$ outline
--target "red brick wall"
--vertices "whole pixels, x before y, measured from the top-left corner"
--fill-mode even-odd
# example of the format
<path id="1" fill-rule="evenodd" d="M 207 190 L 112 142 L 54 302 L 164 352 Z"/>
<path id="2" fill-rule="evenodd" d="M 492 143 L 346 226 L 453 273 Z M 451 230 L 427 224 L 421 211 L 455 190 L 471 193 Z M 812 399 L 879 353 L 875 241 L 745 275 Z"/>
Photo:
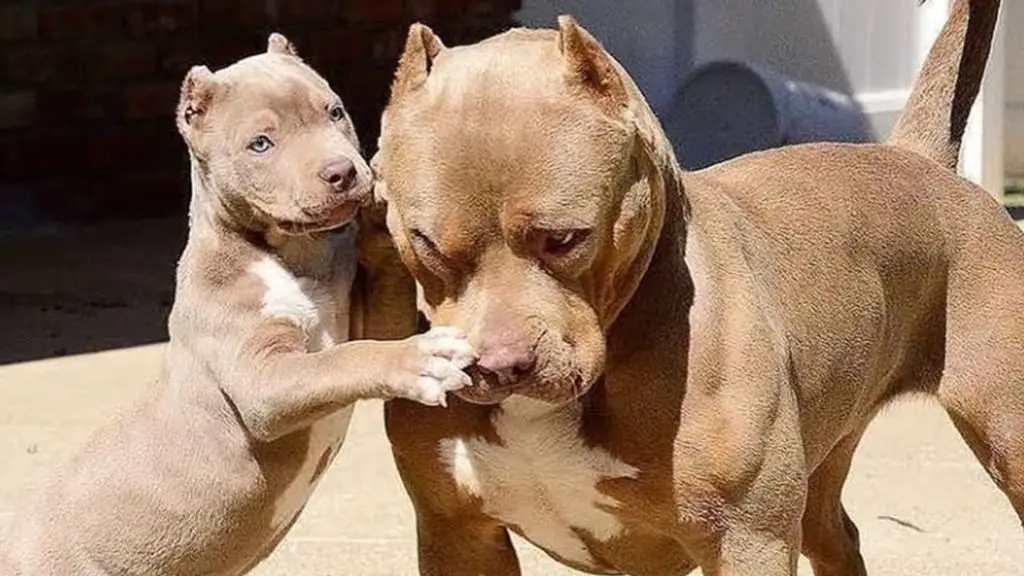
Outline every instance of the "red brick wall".
<path id="1" fill-rule="evenodd" d="M 510 15 L 519 8 L 520 0 L 0 0 L 0 227 L 17 212 L 34 212 L 36 220 L 68 222 L 174 214 L 185 209 L 188 187 L 184 149 L 174 129 L 172 115 L 182 77 L 191 65 L 201 63 L 217 68 L 264 48 L 268 32 L 283 31 L 297 46 L 302 56 L 328 79 L 349 106 L 367 150 L 373 152 L 379 117 L 408 24 L 416 19 L 430 23 L 449 45 L 471 42 L 514 25 Z"/>

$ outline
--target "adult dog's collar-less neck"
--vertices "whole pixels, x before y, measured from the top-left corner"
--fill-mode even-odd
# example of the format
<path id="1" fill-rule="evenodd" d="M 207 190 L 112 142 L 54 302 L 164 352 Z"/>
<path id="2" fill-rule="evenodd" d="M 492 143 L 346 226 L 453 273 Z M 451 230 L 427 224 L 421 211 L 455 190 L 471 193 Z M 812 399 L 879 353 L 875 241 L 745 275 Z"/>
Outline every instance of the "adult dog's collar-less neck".
<path id="1" fill-rule="evenodd" d="M 693 284 L 690 272 L 684 259 L 686 253 L 687 213 L 683 196 L 671 190 L 666 196 L 666 209 L 660 235 L 644 275 L 630 301 L 607 330 L 608 349 L 605 374 L 623 364 L 628 363 L 633 353 L 645 348 L 644 342 L 637 338 L 637 334 L 647 334 L 646 340 L 660 338 L 662 331 L 671 335 L 681 331 L 687 322 L 693 295 Z M 665 293 L 665 286 L 686 287 L 684 299 L 677 298 L 679 292 Z M 658 325 L 649 325 L 649 318 L 659 318 Z"/>

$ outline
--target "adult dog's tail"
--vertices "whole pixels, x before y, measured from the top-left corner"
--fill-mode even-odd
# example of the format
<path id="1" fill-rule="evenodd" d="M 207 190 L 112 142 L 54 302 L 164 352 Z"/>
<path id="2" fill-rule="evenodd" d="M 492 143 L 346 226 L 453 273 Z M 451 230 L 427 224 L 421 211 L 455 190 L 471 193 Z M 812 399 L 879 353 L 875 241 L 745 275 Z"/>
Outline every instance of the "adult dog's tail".
<path id="1" fill-rule="evenodd" d="M 889 144 L 912 150 L 955 170 L 957 165 L 963 136 L 970 111 L 978 94 L 990 50 L 1000 4 L 1000 0 L 954 0 L 948 21 L 933 45 L 920 72 L 908 101 L 888 140 Z"/>

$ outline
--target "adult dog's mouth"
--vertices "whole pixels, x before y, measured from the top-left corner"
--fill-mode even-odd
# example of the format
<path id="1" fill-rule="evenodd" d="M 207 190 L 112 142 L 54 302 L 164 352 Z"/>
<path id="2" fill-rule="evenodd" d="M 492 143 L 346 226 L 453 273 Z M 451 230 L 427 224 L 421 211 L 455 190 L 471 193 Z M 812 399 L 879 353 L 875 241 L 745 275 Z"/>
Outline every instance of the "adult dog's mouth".
<path id="1" fill-rule="evenodd" d="M 473 382 L 472 386 L 463 388 L 455 392 L 458 397 L 470 403 L 482 405 L 490 405 L 499 403 L 530 383 L 526 381 L 501 381 L 496 374 L 486 372 L 473 365 L 465 369 Z"/>
<path id="2" fill-rule="evenodd" d="M 577 374 L 564 380 L 554 383 L 542 384 L 534 386 L 525 386 L 518 389 L 516 393 L 526 397 L 556 405 L 564 404 L 578 400 L 591 388 L 593 382 L 587 383 L 581 375 Z"/>
<path id="3" fill-rule="evenodd" d="M 548 382 L 536 376 L 510 381 L 501 381 L 496 375 L 484 372 L 472 366 L 466 369 L 474 384 L 456 391 L 455 395 L 467 402 L 480 405 L 492 405 L 497 404 L 514 395 L 522 396 L 556 405 L 577 400 L 589 390 L 590 384 L 586 383 L 582 375 L 577 374 L 569 377 L 567 381 Z"/>

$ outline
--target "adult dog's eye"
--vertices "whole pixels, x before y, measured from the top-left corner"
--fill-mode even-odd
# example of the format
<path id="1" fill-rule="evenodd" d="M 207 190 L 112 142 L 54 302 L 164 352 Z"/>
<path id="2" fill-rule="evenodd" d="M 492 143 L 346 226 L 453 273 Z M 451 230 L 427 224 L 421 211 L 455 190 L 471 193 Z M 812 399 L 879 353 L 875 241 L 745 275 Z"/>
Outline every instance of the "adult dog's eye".
<path id="1" fill-rule="evenodd" d="M 249 150 L 257 154 L 263 154 L 270 150 L 274 144 L 266 135 L 259 135 L 252 139 L 247 146 Z"/>
<path id="2" fill-rule="evenodd" d="M 438 245 L 422 231 L 418 229 L 410 229 L 409 234 L 413 244 L 419 248 L 418 252 L 421 258 L 433 263 L 437 269 L 445 269 L 449 270 L 460 267 L 458 262 L 452 258 L 450 254 L 444 253 Z"/>
<path id="3" fill-rule="evenodd" d="M 436 244 L 423 232 L 417 229 L 412 229 L 410 232 L 410 236 L 424 248 L 433 254 L 433 256 L 440 256 L 441 254 Z"/>
<path id="4" fill-rule="evenodd" d="M 339 105 L 333 105 L 329 110 L 329 115 L 332 122 L 338 122 L 342 121 L 345 117 L 345 112 L 343 107 Z"/>
<path id="5" fill-rule="evenodd" d="M 561 256 L 567 254 L 584 241 L 589 235 L 591 231 L 584 229 L 566 229 L 562 230 L 536 230 L 534 233 L 535 245 L 544 256 Z"/>
<path id="6" fill-rule="evenodd" d="M 437 306 L 443 298 L 446 288 L 446 280 L 450 280 L 448 267 L 450 263 L 440 251 L 436 244 L 425 234 L 419 229 L 409 229 L 409 238 L 417 247 L 417 257 L 412 268 L 418 282 L 422 290 L 422 296 L 429 305 Z"/>

